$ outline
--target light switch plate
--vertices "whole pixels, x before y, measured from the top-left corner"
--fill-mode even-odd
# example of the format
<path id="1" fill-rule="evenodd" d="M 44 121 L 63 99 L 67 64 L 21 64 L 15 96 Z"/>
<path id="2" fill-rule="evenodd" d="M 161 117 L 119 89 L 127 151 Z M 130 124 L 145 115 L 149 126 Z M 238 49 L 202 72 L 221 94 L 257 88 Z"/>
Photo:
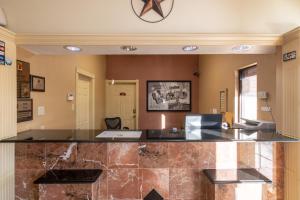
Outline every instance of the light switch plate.
<path id="1" fill-rule="evenodd" d="M 38 109 L 37 114 L 38 116 L 42 116 L 45 115 L 45 107 L 43 106 L 38 106 L 38 107 L 37 111 Z"/>
<path id="2" fill-rule="evenodd" d="M 217 114 L 218 112 L 217 108 L 213 108 L 212 111 L 213 114 Z"/>

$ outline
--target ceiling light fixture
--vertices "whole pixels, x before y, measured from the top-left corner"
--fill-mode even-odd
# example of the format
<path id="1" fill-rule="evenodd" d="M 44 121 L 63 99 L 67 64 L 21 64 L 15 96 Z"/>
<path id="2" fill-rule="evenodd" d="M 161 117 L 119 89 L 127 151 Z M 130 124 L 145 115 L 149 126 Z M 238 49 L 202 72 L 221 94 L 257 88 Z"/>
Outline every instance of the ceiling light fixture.
<path id="1" fill-rule="evenodd" d="M 188 45 L 190 46 L 185 46 L 182 48 L 184 52 L 185 51 L 195 51 L 199 49 L 199 47 L 194 45 Z"/>
<path id="2" fill-rule="evenodd" d="M 76 46 L 72 46 L 66 45 L 68 46 L 64 46 L 64 50 L 65 49 L 69 51 L 76 52 L 80 52 L 81 50 L 81 48 Z"/>
<path id="3" fill-rule="evenodd" d="M 232 50 L 233 52 L 237 52 L 237 53 L 241 52 L 245 52 L 250 50 L 252 47 L 251 45 L 247 45 L 243 44 L 244 45 L 238 45 L 233 47 Z"/>
<path id="4" fill-rule="evenodd" d="M 137 49 L 137 47 L 133 46 L 121 46 L 121 49 L 128 52 L 136 51 Z"/>

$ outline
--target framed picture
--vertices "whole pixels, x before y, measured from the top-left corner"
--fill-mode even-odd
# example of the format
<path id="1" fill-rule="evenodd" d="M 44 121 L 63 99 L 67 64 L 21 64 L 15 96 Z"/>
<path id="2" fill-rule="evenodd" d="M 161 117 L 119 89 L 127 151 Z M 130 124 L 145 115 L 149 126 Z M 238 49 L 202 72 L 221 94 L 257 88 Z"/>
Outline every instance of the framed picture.
<path id="1" fill-rule="evenodd" d="M 191 81 L 147 81 L 147 111 L 178 111 L 187 112 L 191 111 Z"/>
<path id="2" fill-rule="evenodd" d="M 17 60 L 17 97 L 20 98 L 30 98 L 30 63 L 28 63 L 23 61 Z"/>
<path id="3" fill-rule="evenodd" d="M 45 77 L 35 76 L 36 75 L 31 75 L 31 90 L 34 91 L 41 92 L 45 92 Z"/>
<path id="4" fill-rule="evenodd" d="M 220 91 L 220 113 L 226 113 L 228 110 L 228 89 L 227 89 L 223 91 Z"/>
<path id="5" fill-rule="evenodd" d="M 19 98 L 17 101 L 17 121 L 18 123 L 21 122 L 29 121 L 33 119 L 33 103 L 32 99 L 23 99 Z"/>
<path id="6" fill-rule="evenodd" d="M 18 82 L 17 84 L 19 89 L 21 89 L 18 92 L 18 98 L 30 98 L 30 83 L 28 82 Z"/>

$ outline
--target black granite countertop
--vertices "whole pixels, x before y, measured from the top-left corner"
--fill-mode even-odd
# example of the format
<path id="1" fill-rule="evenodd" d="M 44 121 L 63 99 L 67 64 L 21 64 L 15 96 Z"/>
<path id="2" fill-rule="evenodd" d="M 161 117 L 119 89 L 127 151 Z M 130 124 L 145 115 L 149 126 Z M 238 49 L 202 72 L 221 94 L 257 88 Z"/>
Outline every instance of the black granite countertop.
<path id="1" fill-rule="evenodd" d="M 86 143 L 91 142 L 231 142 L 235 141 L 242 142 L 296 142 L 300 140 L 293 138 L 280 134 L 279 134 L 274 131 L 247 131 L 240 129 L 200 129 L 189 132 L 185 132 L 184 130 L 180 130 L 175 132 L 164 130 L 142 130 L 141 138 L 98 138 L 97 136 L 104 131 L 102 130 L 30 130 L 19 133 L 17 136 L 2 140 L 0 140 L 0 143 L 8 143 L 27 142 L 31 143 L 52 142 L 82 142 Z"/>
<path id="2" fill-rule="evenodd" d="M 203 170 L 204 173 L 213 184 L 229 184 L 248 183 L 272 183 L 272 181 L 270 180 L 255 169 L 251 168 L 247 168 L 243 169 L 207 169 Z"/>
<path id="3" fill-rule="evenodd" d="M 50 170 L 46 172 L 46 173 L 36 180 L 35 179 L 34 184 L 79 184 L 94 183 L 98 179 L 102 172 L 102 170 L 96 169 L 69 169 L 67 170 Z"/>

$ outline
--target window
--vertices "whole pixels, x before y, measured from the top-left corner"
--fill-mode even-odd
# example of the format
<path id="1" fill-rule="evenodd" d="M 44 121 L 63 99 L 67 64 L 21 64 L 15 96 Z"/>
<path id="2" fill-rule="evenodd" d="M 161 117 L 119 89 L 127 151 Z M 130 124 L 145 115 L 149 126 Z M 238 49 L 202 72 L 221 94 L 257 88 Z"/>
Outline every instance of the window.
<path id="1" fill-rule="evenodd" d="M 239 118 L 253 119 L 257 119 L 257 66 L 253 66 L 243 69 L 242 68 L 239 72 Z"/>

